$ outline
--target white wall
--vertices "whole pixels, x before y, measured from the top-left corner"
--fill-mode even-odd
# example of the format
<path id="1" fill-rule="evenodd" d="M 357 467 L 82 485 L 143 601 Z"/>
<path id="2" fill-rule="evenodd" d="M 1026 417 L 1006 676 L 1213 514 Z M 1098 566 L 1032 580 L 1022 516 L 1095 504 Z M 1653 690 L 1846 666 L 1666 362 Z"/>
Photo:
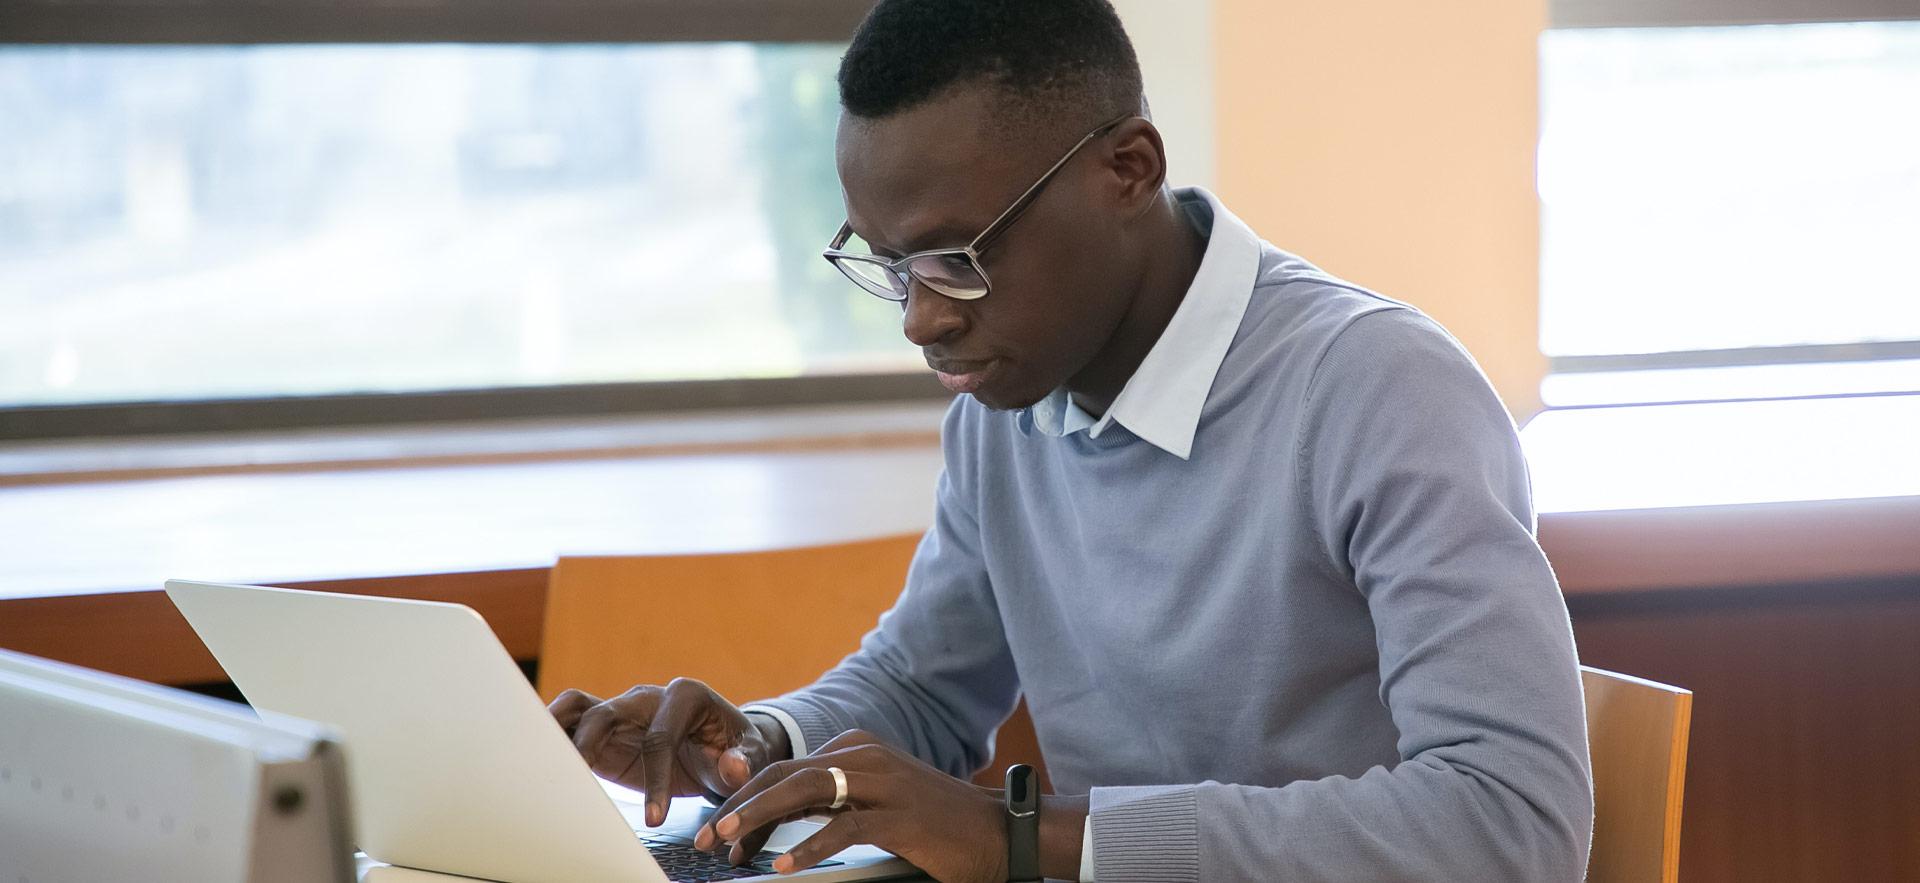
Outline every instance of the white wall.
<path id="1" fill-rule="evenodd" d="M 1141 62 L 1146 89 L 1153 116 L 1166 141 L 1169 157 L 1169 182 L 1175 185 L 1197 185 L 1213 188 L 1216 182 L 1215 100 L 1214 96 L 1213 3 L 1206 0 L 1114 0 Z"/>

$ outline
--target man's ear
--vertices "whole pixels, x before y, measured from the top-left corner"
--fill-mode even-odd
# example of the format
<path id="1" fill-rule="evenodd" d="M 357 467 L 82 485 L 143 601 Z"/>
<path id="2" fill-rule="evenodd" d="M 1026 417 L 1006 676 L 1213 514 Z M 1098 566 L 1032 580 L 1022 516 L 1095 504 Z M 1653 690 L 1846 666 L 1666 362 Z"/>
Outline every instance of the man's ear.
<path id="1" fill-rule="evenodd" d="M 1158 200 L 1166 180 L 1166 153 L 1161 135 L 1151 121 L 1141 118 L 1133 118 L 1122 123 L 1108 136 L 1111 142 L 1104 158 L 1124 214 L 1131 217 L 1146 211 Z"/>

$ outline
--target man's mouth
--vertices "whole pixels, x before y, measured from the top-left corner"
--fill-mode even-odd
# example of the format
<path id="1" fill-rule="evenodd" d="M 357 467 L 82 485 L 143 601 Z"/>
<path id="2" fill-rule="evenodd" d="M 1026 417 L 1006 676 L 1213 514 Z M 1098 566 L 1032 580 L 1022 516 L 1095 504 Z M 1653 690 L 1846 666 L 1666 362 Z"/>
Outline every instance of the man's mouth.
<path id="1" fill-rule="evenodd" d="M 968 363 L 964 362 L 937 364 L 933 365 L 936 375 L 945 388 L 956 394 L 972 394 L 981 388 L 997 364 L 997 359 L 988 361 Z"/>

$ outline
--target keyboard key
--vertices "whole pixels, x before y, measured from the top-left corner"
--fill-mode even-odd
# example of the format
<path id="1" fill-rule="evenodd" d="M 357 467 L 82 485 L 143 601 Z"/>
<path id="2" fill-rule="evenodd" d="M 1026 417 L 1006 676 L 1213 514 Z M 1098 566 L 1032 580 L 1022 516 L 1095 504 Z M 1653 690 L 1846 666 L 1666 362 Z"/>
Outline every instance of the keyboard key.
<path id="1" fill-rule="evenodd" d="M 700 883 L 767 876 L 774 874 L 771 864 L 777 854 L 763 851 L 753 856 L 749 864 L 738 867 L 731 865 L 725 852 L 711 854 L 694 849 L 688 839 L 663 835 L 643 834 L 642 839 L 664 872 L 677 883 Z"/>

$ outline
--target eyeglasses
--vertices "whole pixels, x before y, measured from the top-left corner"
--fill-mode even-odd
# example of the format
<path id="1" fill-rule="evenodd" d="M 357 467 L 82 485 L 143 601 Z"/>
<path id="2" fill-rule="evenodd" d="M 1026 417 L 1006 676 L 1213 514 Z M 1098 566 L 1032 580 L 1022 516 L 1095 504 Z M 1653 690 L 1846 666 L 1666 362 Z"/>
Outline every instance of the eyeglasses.
<path id="1" fill-rule="evenodd" d="M 1087 145 L 1134 116 L 1128 115 L 1101 125 L 1080 140 L 977 237 L 965 247 L 926 250 L 894 259 L 866 253 L 841 251 L 853 234 L 850 222 L 845 222 L 822 255 L 860 288 L 892 303 L 907 300 L 913 280 L 944 296 L 960 300 L 976 300 L 987 295 L 992 285 L 980 258 L 1008 228 L 1019 219 L 1061 169 Z"/>

